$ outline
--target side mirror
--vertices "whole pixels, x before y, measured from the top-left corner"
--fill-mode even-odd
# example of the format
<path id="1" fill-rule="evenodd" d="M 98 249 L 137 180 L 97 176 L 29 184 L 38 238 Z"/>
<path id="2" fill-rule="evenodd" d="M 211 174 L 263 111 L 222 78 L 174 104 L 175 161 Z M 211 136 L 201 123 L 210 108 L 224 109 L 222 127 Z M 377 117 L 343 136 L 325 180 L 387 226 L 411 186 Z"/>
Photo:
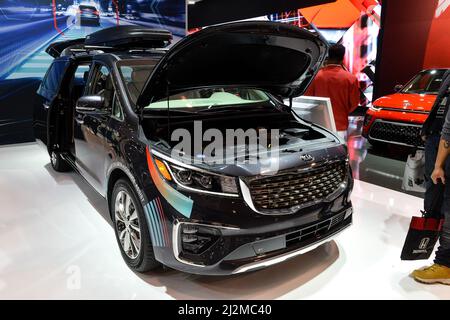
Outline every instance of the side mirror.
<path id="1" fill-rule="evenodd" d="M 98 111 L 104 107 L 105 102 L 104 97 L 103 97 L 99 95 L 89 95 L 87 96 L 83 96 L 77 100 L 76 107 L 76 111 L 83 112 L 91 112 Z"/>
<path id="2" fill-rule="evenodd" d="M 402 90 L 403 89 L 403 85 L 399 84 L 396 84 L 394 88 L 395 92 L 398 92 Z"/>

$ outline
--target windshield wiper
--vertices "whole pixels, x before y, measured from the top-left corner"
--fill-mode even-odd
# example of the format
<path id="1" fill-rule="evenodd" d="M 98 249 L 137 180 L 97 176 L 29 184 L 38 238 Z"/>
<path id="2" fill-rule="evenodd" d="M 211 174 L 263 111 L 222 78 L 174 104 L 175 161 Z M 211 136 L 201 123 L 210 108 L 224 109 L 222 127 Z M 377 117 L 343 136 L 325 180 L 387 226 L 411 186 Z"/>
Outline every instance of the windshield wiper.
<path id="1" fill-rule="evenodd" d="M 213 105 L 206 108 L 201 109 L 196 112 L 201 113 L 208 112 L 213 113 L 217 113 L 233 111 L 249 111 L 257 109 L 262 109 L 266 108 L 266 106 L 262 106 L 243 104 L 239 104 L 241 105 L 225 106 L 221 106 Z"/>
<path id="2" fill-rule="evenodd" d="M 198 111 L 190 110 L 177 110 L 173 109 L 171 110 L 169 109 L 169 113 L 173 113 L 188 114 L 196 114 L 197 112 Z M 167 109 L 145 109 L 143 110 L 147 113 L 167 113 L 168 111 Z"/>

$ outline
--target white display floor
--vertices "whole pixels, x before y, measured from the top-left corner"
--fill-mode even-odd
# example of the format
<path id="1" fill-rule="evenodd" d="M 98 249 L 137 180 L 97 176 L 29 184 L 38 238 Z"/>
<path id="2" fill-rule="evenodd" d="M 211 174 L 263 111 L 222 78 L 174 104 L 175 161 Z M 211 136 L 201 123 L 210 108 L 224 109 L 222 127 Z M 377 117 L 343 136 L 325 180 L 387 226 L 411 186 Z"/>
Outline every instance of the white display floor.
<path id="1" fill-rule="evenodd" d="M 129 270 L 123 261 L 116 243 L 113 229 L 108 222 L 108 215 L 105 201 L 97 194 L 75 173 L 62 174 L 52 171 L 47 153 L 37 143 L 0 147 L 0 299 L 236 299 L 422 299 L 450 298 L 450 287 L 439 285 L 429 286 L 417 283 L 408 276 L 411 270 L 428 262 L 401 262 L 399 256 L 411 215 L 417 214 L 422 206 L 422 199 L 356 180 L 352 197 L 355 210 L 353 225 L 332 242 L 304 255 L 279 265 L 257 272 L 230 277 L 204 277 L 185 274 L 175 271 L 161 271 L 144 275 L 136 274 Z"/>

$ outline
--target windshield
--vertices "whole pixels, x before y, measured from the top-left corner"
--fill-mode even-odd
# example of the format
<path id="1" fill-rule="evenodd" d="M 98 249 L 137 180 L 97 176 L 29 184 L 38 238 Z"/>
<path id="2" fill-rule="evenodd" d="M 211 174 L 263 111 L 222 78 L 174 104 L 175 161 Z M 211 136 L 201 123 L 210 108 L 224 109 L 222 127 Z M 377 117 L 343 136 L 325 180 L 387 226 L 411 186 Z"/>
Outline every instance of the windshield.
<path id="1" fill-rule="evenodd" d="M 442 69 L 435 69 L 431 70 L 426 70 L 421 72 L 408 83 L 401 92 L 404 93 L 433 94 L 437 94 L 441 86 L 443 76 L 446 70 Z"/>
<path id="2" fill-rule="evenodd" d="M 152 103 L 143 109 L 150 110 L 167 109 L 168 108 L 188 111 L 194 108 L 203 109 L 211 109 L 225 106 L 230 107 L 261 103 L 267 103 L 271 101 L 268 95 L 263 91 L 250 88 L 215 87 L 211 88 L 203 88 L 190 90 L 176 94 Z M 155 66 L 156 61 L 150 60 L 142 61 L 121 61 L 118 66 L 124 83 L 129 96 L 135 105 L 144 86 Z"/>
<path id="3" fill-rule="evenodd" d="M 245 88 L 215 88 L 204 88 L 186 91 L 169 97 L 169 99 L 165 98 L 151 104 L 144 108 L 147 109 L 167 109 L 167 107 L 175 109 L 190 109 L 194 108 L 207 109 L 212 109 L 223 106 L 234 106 L 251 104 L 269 102 L 270 98 L 267 94 L 260 90 Z"/>
<path id="4" fill-rule="evenodd" d="M 96 8 L 93 6 L 84 5 L 80 5 L 79 8 L 81 10 L 85 10 L 96 11 Z"/>

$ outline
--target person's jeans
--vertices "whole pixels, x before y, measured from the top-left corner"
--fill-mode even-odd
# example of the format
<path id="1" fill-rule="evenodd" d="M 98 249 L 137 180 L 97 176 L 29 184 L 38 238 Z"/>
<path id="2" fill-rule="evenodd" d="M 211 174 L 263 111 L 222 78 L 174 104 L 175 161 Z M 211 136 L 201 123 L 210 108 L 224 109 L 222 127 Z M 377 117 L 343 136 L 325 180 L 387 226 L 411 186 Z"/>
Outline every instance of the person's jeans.
<path id="1" fill-rule="evenodd" d="M 426 190 L 424 200 L 424 208 L 427 216 L 439 217 L 443 216 L 445 220 L 442 233 L 439 242 L 440 244 L 436 253 L 435 259 L 435 263 L 449 267 L 450 267 L 450 158 L 446 163 L 445 167 L 446 177 L 446 187 L 439 186 L 434 184 L 431 179 L 431 175 L 434 169 L 436 159 L 440 140 L 440 135 L 433 135 L 428 137 L 425 143 L 425 178 Z"/>
<path id="2" fill-rule="evenodd" d="M 443 197 L 442 186 L 435 185 L 431 179 L 431 175 L 434 169 L 436 159 L 440 140 L 440 135 L 432 135 L 426 139 L 425 144 L 425 186 L 424 205 L 425 215 L 428 217 L 432 216 L 435 217 L 439 217 L 444 215 L 443 208 Z"/>

